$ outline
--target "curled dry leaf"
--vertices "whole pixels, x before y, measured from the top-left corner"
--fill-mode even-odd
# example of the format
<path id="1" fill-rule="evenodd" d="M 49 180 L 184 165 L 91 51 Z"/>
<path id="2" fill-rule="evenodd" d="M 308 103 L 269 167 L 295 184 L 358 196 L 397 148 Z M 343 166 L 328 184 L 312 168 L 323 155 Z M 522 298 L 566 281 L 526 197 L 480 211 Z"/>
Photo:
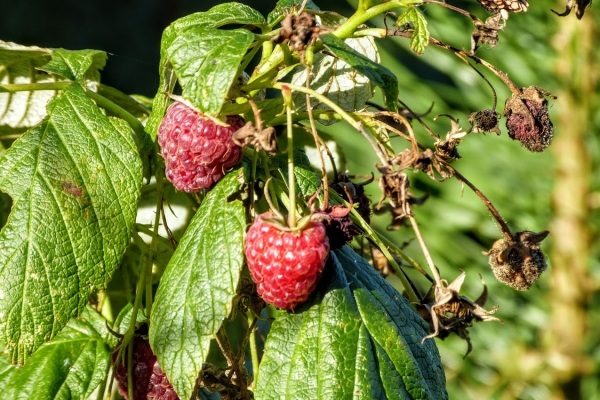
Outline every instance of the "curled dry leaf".
<path id="1" fill-rule="evenodd" d="M 246 124 L 234 133 L 232 137 L 235 144 L 241 147 L 253 146 L 258 151 L 263 150 L 272 156 L 276 155 L 278 151 L 278 144 L 274 127 L 268 127 L 264 129 L 258 129 L 250 122 L 246 122 Z"/>
<path id="2" fill-rule="evenodd" d="M 426 296 L 417 307 L 422 317 L 429 323 L 432 333 L 424 337 L 422 341 L 430 338 L 437 337 L 444 339 L 452 332 L 468 342 L 468 347 L 465 357 L 472 351 L 472 346 L 468 330 L 474 321 L 476 322 L 497 321 L 503 323 L 500 319 L 492 316 L 499 306 L 494 307 L 490 312 L 483 308 L 487 299 L 488 292 L 485 283 L 482 281 L 484 288 L 482 293 L 476 301 L 472 301 L 468 297 L 459 295 L 460 290 L 466 276 L 466 272 L 462 272 L 452 283 L 446 286 L 433 286 Z M 443 280 L 446 285 L 447 281 Z"/>
<path id="3" fill-rule="evenodd" d="M 549 146 L 553 139 L 554 128 L 548 113 L 548 102 L 545 96 L 554 97 L 548 92 L 541 88 L 534 86 L 531 86 L 521 89 L 521 93 L 515 94 L 506 101 L 504 114 L 507 118 L 506 127 L 507 125 L 509 136 L 514 140 L 519 140 L 525 148 L 533 152 L 541 152 Z"/>
<path id="4" fill-rule="evenodd" d="M 548 236 L 549 231 L 544 231 L 539 233 L 535 233 L 530 231 L 524 231 L 516 233 L 512 244 L 505 238 L 497 240 L 489 251 L 482 254 L 489 255 L 489 262 L 496 277 L 499 281 L 521 291 L 528 290 L 539 278 L 543 272 L 547 269 L 547 264 L 539 244 L 543 240 Z"/>
<path id="5" fill-rule="evenodd" d="M 575 4 L 576 6 L 576 15 L 578 19 L 581 19 L 583 16 L 587 7 L 591 5 L 592 0 L 576 0 Z M 550 10 L 560 16 L 568 16 L 571 12 L 573 8 L 573 0 L 567 0 L 566 8 L 564 12 L 560 13 L 554 10 Z"/>
<path id="6" fill-rule="evenodd" d="M 457 150 L 457 146 L 468 133 L 461 128 L 457 120 L 452 116 L 445 114 L 440 114 L 433 119 L 435 120 L 441 116 L 445 116 L 449 118 L 451 122 L 451 131 L 447 133 L 445 140 L 437 139 L 434 145 L 436 146 L 435 157 L 439 160 L 445 162 L 450 162 L 460 158 L 460 156 Z M 444 164 L 436 165 L 434 161 L 433 165 L 439 174 L 445 179 L 453 175 L 443 167 Z"/>

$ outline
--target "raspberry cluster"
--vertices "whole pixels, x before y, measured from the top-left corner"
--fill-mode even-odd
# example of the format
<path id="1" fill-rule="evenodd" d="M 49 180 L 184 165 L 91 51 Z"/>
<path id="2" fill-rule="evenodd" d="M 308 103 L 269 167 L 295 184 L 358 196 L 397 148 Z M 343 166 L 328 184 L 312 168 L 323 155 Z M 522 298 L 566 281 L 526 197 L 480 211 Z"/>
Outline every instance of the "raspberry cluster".
<path id="1" fill-rule="evenodd" d="M 240 116 L 229 116 L 226 122 L 229 126 L 219 125 L 212 120 L 194 110 L 181 102 L 175 102 L 168 109 L 158 131 L 158 140 L 165 163 L 167 177 L 179 191 L 195 192 L 212 187 L 219 180 L 223 177 L 227 170 L 239 162 L 242 156 L 242 149 L 232 141 L 232 135 L 246 123 Z"/>
<path id="2" fill-rule="evenodd" d="M 302 303 L 306 301 L 314 290 L 325 266 L 330 247 L 325 227 L 322 223 L 313 221 L 302 229 L 294 231 L 283 230 L 275 225 L 264 221 L 275 218 L 272 213 L 264 213 L 257 217 L 247 234 L 245 241 L 245 254 L 252 279 L 256 282 L 258 294 L 267 302 L 278 308 L 286 310 L 292 310 Z"/>

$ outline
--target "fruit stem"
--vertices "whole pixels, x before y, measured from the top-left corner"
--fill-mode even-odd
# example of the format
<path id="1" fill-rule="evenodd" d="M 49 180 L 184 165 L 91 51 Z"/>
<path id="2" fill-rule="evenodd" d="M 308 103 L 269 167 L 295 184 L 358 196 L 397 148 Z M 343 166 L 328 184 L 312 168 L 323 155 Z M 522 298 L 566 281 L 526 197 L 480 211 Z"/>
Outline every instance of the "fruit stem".
<path id="1" fill-rule="evenodd" d="M 296 189 L 294 165 L 293 125 L 292 112 L 292 98 L 291 89 L 286 85 L 282 85 L 281 89 L 286 108 L 287 122 L 287 143 L 288 163 L 288 182 L 289 198 L 288 221 L 288 226 L 293 229 L 296 225 Z"/>
<path id="2" fill-rule="evenodd" d="M 255 332 L 256 326 L 256 321 L 255 323 L 256 318 L 249 309 L 247 312 L 248 322 L 249 327 L 252 328 L 249 334 L 249 341 L 251 357 L 253 377 L 253 381 L 256 382 L 257 380 L 259 368 L 258 350 L 257 345 Z"/>
<path id="3" fill-rule="evenodd" d="M 377 15 L 382 14 L 394 8 L 406 7 L 410 4 L 396 0 L 383 2 L 366 9 L 359 7 L 355 13 L 332 33 L 340 39 L 344 39 L 350 37 L 358 27 Z M 363 5 L 368 5 L 371 1 L 362 1 Z"/>

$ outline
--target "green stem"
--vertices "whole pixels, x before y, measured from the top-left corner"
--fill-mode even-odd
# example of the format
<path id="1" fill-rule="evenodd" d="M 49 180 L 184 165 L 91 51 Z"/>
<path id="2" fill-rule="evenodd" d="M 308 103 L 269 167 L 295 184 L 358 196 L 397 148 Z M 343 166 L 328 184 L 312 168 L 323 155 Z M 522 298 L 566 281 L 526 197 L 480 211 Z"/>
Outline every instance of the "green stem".
<path id="1" fill-rule="evenodd" d="M 285 86 L 294 91 L 309 94 L 328 106 L 338 114 L 355 129 L 361 131 L 362 129 L 362 124 L 351 117 L 348 112 L 347 112 L 337 104 L 322 94 L 318 93 L 311 89 L 308 89 L 302 86 L 294 85 L 286 83 L 274 83 L 271 87 L 276 89 L 283 90 L 282 88 Z"/>
<path id="2" fill-rule="evenodd" d="M 287 123 L 287 133 L 288 173 L 289 206 L 288 213 L 288 226 L 293 229 L 296 225 L 296 189 L 294 165 L 293 125 L 291 92 L 289 88 L 284 88 L 282 91 L 286 105 Z"/>
<path id="3" fill-rule="evenodd" d="M 147 262 L 145 270 L 146 282 L 145 286 L 146 304 L 146 317 L 150 318 L 153 300 L 152 295 L 152 269 L 154 261 L 154 257 L 158 249 L 159 237 L 159 230 L 163 209 L 162 207 L 164 194 L 164 170 L 158 168 L 156 174 L 157 189 L 156 194 L 156 208 L 155 217 L 152 235 L 147 257 Z M 155 151 L 158 151 L 157 144 L 155 144 Z"/>
<path id="4" fill-rule="evenodd" d="M 359 7 L 355 13 L 332 33 L 340 39 L 351 37 L 358 27 L 369 20 L 394 8 L 403 7 L 408 7 L 406 3 L 398 1 L 388 1 L 373 6 L 367 9 L 362 9 Z M 367 4 L 371 1 L 362 1 Z"/>
<path id="5" fill-rule="evenodd" d="M 254 332 L 255 327 L 250 334 L 249 340 L 251 357 L 253 373 L 253 381 L 255 382 L 257 381 L 259 368 L 258 352 L 256 340 L 256 336 Z M 253 316 L 251 311 L 248 311 L 247 314 L 249 327 L 253 327 L 253 319 L 257 317 Z"/>
<path id="6" fill-rule="evenodd" d="M 37 91 L 48 90 L 57 91 L 65 89 L 73 83 L 70 81 L 63 81 L 59 82 L 36 83 L 18 84 L 0 84 L 0 93 L 5 92 L 11 93 L 25 91 Z"/>

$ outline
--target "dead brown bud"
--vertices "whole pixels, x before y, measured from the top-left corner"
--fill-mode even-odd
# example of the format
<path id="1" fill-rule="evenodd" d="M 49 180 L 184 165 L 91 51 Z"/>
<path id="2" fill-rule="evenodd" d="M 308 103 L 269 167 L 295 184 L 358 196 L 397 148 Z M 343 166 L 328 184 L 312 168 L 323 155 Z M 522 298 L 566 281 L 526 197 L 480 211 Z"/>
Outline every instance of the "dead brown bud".
<path id="1" fill-rule="evenodd" d="M 543 240 L 548 236 L 549 231 L 544 231 L 539 233 L 535 233 L 530 231 L 524 231 L 516 233 L 513 244 L 505 238 L 497 240 L 489 251 L 482 254 L 489 255 L 489 262 L 497 279 L 517 290 L 523 291 L 527 290 L 538 280 L 541 275 L 547 268 L 547 264 L 539 244 Z"/>
<path id="2" fill-rule="evenodd" d="M 540 152 L 544 150 L 549 146 L 553 139 L 554 128 L 548 114 L 548 102 L 544 96 L 554 97 L 548 92 L 538 87 L 532 86 L 521 89 L 521 94 L 515 94 L 506 101 L 504 114 L 507 118 L 506 127 L 507 125 L 509 136 L 514 140 L 519 140 L 525 148 L 533 152 Z"/>

